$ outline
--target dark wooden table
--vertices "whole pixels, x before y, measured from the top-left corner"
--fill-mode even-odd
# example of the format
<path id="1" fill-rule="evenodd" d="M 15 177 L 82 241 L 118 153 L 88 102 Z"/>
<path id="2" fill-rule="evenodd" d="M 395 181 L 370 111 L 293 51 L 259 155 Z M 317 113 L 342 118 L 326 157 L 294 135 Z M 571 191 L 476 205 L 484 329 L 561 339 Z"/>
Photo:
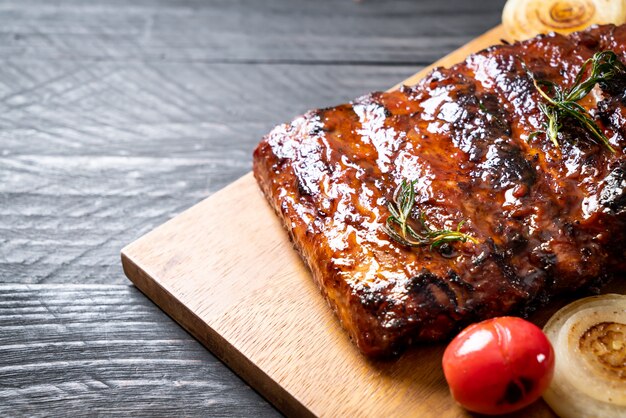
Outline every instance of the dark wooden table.
<path id="1" fill-rule="evenodd" d="M 7 0 L 0 4 L 0 334 L 0 416 L 144 415 L 227 416 L 277 416 L 276 410 L 128 283 L 121 269 L 118 252 L 126 244 L 249 171 L 253 146 L 271 127 L 310 108 L 337 104 L 372 90 L 386 89 L 498 23 L 504 0 L 410 0 L 386 1 L 364 0 L 169 1 L 163 0 Z"/>

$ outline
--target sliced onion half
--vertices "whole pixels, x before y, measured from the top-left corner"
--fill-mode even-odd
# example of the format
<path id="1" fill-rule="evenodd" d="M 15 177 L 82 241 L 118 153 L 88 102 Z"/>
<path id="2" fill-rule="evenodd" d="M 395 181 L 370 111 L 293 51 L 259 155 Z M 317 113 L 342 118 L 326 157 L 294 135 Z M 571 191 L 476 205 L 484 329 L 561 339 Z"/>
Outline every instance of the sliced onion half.
<path id="1" fill-rule="evenodd" d="M 555 351 L 555 369 L 552 383 L 543 395 L 544 399 L 557 414 L 564 418 L 607 417 L 626 417 L 626 295 L 611 294 L 585 298 L 568 305 L 557 312 L 544 327 L 544 331 L 551 342 Z"/>
<path id="2" fill-rule="evenodd" d="M 521 40 L 529 38 L 541 33 L 557 32 L 566 34 L 574 31 L 581 30 L 593 24 L 605 24 L 609 23 L 620 24 L 626 22 L 626 2 L 622 0 L 509 0 L 504 7 L 502 19 L 505 28 L 512 40 Z"/>

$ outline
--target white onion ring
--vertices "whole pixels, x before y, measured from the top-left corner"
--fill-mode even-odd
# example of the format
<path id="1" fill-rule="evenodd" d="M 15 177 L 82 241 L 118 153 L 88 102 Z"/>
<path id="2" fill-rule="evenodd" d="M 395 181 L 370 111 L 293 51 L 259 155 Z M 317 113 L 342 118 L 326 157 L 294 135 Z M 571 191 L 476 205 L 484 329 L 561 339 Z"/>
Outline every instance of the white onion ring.
<path id="1" fill-rule="evenodd" d="M 513 40 L 520 40 L 527 39 L 541 33 L 557 32 L 565 34 L 584 29 L 593 24 L 605 24 L 610 23 L 621 24 L 626 22 L 626 2 L 622 0 L 509 0 L 504 7 L 502 19 L 505 30 Z"/>
<path id="2" fill-rule="evenodd" d="M 544 332 L 553 345 L 555 352 L 555 366 L 554 377 L 550 386 L 543 395 L 544 399 L 558 415 L 565 418 L 604 417 L 626 417 L 626 296 L 612 294 L 585 298 L 568 305 L 557 312 L 544 327 Z"/>

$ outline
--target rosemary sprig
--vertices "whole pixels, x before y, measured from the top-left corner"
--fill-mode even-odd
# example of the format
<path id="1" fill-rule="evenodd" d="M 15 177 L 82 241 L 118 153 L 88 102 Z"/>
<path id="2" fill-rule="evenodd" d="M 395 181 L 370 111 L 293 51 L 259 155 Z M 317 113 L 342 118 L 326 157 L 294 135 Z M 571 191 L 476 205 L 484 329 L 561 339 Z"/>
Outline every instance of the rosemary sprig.
<path id="1" fill-rule="evenodd" d="M 567 88 L 563 88 L 550 81 L 537 79 L 531 71 L 523 64 L 535 87 L 547 103 L 540 103 L 539 108 L 547 118 L 542 131 L 536 131 L 530 135 L 529 140 L 541 133 L 545 134 L 558 149 L 558 135 L 563 125 L 563 119 L 569 117 L 577 122 L 590 133 L 593 137 L 604 145 L 612 153 L 616 153 L 608 139 L 586 109 L 577 102 L 589 94 L 596 84 L 606 82 L 619 75 L 626 75 L 626 67 L 619 60 L 617 56 L 613 51 L 607 50 L 595 54 L 583 64 L 572 85 Z M 582 80 L 590 64 L 591 70 L 587 78 Z"/>
<path id="2" fill-rule="evenodd" d="M 386 220 L 386 224 L 383 228 L 384 232 L 396 241 L 403 245 L 414 247 L 430 245 L 431 250 L 446 243 L 450 243 L 456 241 L 465 242 L 469 241 L 475 243 L 479 242 L 470 235 L 459 232 L 465 221 L 461 221 L 457 226 L 456 230 L 443 229 L 439 230 L 432 228 L 427 222 L 424 212 L 418 212 L 417 219 L 413 220 L 419 225 L 419 232 L 414 228 L 410 224 L 412 220 L 411 213 L 415 205 L 415 181 L 409 181 L 403 180 L 394 193 L 393 200 L 388 203 L 388 209 L 391 213 Z"/>

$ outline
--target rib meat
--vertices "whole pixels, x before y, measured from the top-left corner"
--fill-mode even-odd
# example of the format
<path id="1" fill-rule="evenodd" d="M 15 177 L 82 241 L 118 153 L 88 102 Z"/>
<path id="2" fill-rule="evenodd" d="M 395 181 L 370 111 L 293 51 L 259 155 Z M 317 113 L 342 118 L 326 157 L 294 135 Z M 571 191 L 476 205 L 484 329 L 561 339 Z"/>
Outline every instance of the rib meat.
<path id="1" fill-rule="evenodd" d="M 467 323 L 512 312 L 521 313 L 547 302 L 552 296 L 599 284 L 626 270 L 624 239 L 626 212 L 626 80 L 619 78 L 597 88 L 580 103 L 589 110 L 616 150 L 615 155 L 593 141 L 588 132 L 572 123 L 562 126 L 558 150 L 544 135 L 529 136 L 541 128 L 545 118 L 537 105 L 543 101 L 524 69 L 522 62 L 538 77 L 568 87 L 584 61 L 600 50 L 612 50 L 626 63 L 626 26 L 593 27 L 567 37 L 553 34 L 510 45 L 497 45 L 475 54 L 449 69 L 437 68 L 415 86 L 405 86 L 396 91 L 371 93 L 345 105 L 312 111 L 272 130 L 254 151 L 254 174 L 267 198 L 280 217 L 326 299 L 360 350 L 368 356 L 392 355 L 414 342 L 442 340 Z M 464 231 L 478 238 L 478 243 L 457 243 L 438 249 L 406 247 L 390 239 L 381 228 L 389 214 L 387 203 L 403 179 L 416 180 L 416 204 L 434 226 L 451 229 L 465 219 Z"/>

